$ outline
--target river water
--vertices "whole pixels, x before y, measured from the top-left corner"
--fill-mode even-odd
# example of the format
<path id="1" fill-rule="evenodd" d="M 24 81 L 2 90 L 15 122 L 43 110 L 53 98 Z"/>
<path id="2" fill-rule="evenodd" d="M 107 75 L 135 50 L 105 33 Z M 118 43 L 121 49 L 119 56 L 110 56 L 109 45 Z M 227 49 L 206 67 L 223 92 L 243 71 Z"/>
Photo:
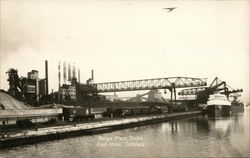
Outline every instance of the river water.
<path id="1" fill-rule="evenodd" d="M 34 145 L 28 145 L 0 151 L 0 158 L 12 158 L 16 157 L 25 158 L 32 158 L 36 157 L 47 158 L 68 158 L 87 157 L 100 158 L 105 157 L 109 158 L 116 157 L 124 158 L 129 157 L 147 157 L 151 158 L 164 157 L 248 157 L 250 156 L 249 109 L 250 108 L 246 108 L 244 113 L 236 114 L 229 117 L 212 119 L 205 116 L 200 116 L 173 121 L 149 125 L 127 129 L 91 136 L 83 136 L 39 143 Z"/>

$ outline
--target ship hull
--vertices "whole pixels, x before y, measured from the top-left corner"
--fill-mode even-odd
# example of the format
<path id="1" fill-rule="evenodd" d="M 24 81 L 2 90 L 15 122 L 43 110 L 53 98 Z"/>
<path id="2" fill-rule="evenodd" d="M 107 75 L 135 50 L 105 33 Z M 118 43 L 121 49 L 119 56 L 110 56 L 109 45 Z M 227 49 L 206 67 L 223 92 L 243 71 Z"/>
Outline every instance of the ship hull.
<path id="1" fill-rule="evenodd" d="M 241 106 L 232 106 L 232 113 L 244 113 L 244 105 L 239 105 Z"/>
<path id="2" fill-rule="evenodd" d="M 209 117 L 213 117 L 226 116 L 230 116 L 232 111 L 231 110 L 231 106 L 225 105 L 208 105 L 207 108 L 207 110 L 206 110 Z"/>

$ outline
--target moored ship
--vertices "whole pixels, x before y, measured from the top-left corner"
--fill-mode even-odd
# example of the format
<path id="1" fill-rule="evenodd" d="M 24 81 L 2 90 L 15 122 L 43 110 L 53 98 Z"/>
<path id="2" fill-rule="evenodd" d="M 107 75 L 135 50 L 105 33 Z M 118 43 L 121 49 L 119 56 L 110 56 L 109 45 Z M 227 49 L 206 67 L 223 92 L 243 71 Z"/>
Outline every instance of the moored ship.
<path id="1" fill-rule="evenodd" d="M 232 110 L 232 113 L 244 113 L 244 104 L 240 102 L 232 102 L 232 108 L 231 106 Z"/>
<path id="2" fill-rule="evenodd" d="M 232 107 L 231 106 L 232 113 L 243 113 L 244 111 L 244 104 L 238 100 L 237 101 L 238 96 L 234 96 L 234 101 L 233 99 L 231 103 Z"/>
<path id="3" fill-rule="evenodd" d="M 226 96 L 227 95 L 225 95 L 218 93 L 214 93 L 216 94 L 209 95 L 209 97 L 207 103 L 207 113 L 209 117 L 226 116 L 230 116 L 231 114 L 231 104 Z"/>

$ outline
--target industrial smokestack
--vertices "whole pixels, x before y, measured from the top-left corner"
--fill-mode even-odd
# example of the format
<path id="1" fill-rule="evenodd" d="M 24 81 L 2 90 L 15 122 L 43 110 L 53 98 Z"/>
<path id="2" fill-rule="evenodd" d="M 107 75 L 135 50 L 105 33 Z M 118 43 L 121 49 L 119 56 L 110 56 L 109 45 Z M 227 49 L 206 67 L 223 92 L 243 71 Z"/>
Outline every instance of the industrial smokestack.
<path id="1" fill-rule="evenodd" d="M 66 62 L 64 62 L 63 65 L 63 83 L 66 84 Z"/>
<path id="2" fill-rule="evenodd" d="M 60 100 L 60 93 L 61 79 L 61 74 L 60 61 L 58 64 L 58 103 Z"/>
<path id="3" fill-rule="evenodd" d="M 48 62 L 49 61 L 45 60 L 45 73 L 46 87 L 46 95 L 48 95 L 48 86 L 49 88 L 48 83 Z"/>
<path id="4" fill-rule="evenodd" d="M 37 76 L 36 81 L 36 92 L 37 102 L 39 102 L 39 96 L 40 98 L 39 94 L 40 96 L 39 92 L 40 94 L 39 89 L 39 78 Z M 47 84 L 46 83 L 46 85 L 47 85 Z"/>
<path id="5" fill-rule="evenodd" d="M 59 88 L 61 84 L 61 72 L 60 68 L 61 70 L 60 65 L 60 61 L 58 64 L 58 78 Z"/>
<path id="6" fill-rule="evenodd" d="M 91 77 L 94 82 L 94 72 L 92 68 L 91 72 L 91 76 L 93 77 Z"/>
<path id="7" fill-rule="evenodd" d="M 71 81 L 71 63 L 69 61 L 68 66 L 68 81 Z"/>
<path id="8" fill-rule="evenodd" d="M 75 63 L 73 63 L 73 78 L 76 78 L 76 74 Z"/>
<path id="9" fill-rule="evenodd" d="M 78 67 L 78 83 L 80 83 L 80 69 Z"/>

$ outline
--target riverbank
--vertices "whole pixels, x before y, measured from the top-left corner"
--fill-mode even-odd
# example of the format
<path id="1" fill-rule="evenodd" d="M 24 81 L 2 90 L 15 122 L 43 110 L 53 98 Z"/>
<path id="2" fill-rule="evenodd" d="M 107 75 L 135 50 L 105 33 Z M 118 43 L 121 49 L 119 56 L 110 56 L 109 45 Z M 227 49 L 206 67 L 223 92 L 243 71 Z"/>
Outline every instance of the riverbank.
<path id="1" fill-rule="evenodd" d="M 0 149 L 18 146 L 45 141 L 65 138 L 75 136 L 91 134 L 96 134 L 105 132 L 109 132 L 115 130 L 143 125 L 160 122 L 189 117 L 201 114 L 201 111 L 188 111 L 190 112 L 170 113 L 153 115 L 147 116 L 148 115 L 143 116 L 139 116 L 135 117 L 115 119 L 83 123 L 78 123 L 66 125 L 41 128 L 37 128 L 32 130 L 21 130 L 3 133 L 0 139 Z"/>

